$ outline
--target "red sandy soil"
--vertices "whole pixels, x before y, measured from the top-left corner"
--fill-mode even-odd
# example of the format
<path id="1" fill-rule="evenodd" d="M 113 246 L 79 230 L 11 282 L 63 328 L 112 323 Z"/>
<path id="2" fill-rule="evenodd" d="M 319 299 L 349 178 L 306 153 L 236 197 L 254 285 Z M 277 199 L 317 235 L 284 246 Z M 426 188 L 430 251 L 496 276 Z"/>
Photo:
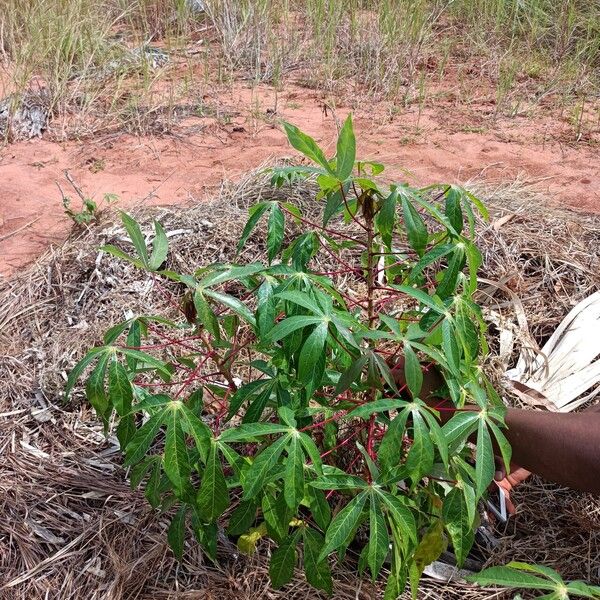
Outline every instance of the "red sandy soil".
<path id="1" fill-rule="evenodd" d="M 333 154 L 336 122 L 352 110 L 359 141 L 358 156 L 386 163 L 390 177 L 420 185 L 435 182 L 462 183 L 475 176 L 496 182 L 520 178 L 536 183 L 551 198 L 580 210 L 600 212 L 600 157 L 595 143 L 566 144 L 565 124 L 556 118 L 536 121 L 521 116 L 492 123 L 483 106 L 478 116 L 465 118 L 448 103 L 423 110 L 419 116 L 416 106 L 393 112 L 386 103 L 365 102 L 366 106 L 337 106 L 337 114 L 326 107 L 320 93 L 292 86 L 277 95 L 272 88 L 251 88 L 238 85 L 218 98 L 219 105 L 227 107 L 230 118 L 186 117 L 170 135 L 139 137 L 119 133 L 84 141 L 54 142 L 48 138 L 15 143 L 0 149 L 0 277 L 6 277 L 44 252 L 52 244 L 59 244 L 69 232 L 72 223 L 64 214 L 57 182 L 78 207 L 78 198 L 63 175 L 66 168 L 87 196 L 95 198 L 100 203 L 105 192 L 119 195 L 119 209 L 145 204 L 174 205 L 202 199 L 224 179 L 232 179 L 272 158 L 294 155 L 276 121 L 283 117 L 313 136 Z"/>

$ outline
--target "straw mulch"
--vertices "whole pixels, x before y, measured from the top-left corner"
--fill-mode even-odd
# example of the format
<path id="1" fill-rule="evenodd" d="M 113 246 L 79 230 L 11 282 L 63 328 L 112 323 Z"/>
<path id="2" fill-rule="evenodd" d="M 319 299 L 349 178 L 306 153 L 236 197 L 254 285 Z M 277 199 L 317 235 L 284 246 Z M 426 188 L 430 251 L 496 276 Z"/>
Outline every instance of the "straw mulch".
<path id="1" fill-rule="evenodd" d="M 121 599 L 191 599 L 314 598 L 320 596 L 305 583 L 301 574 L 281 592 L 271 591 L 268 578 L 268 543 L 263 543 L 255 557 L 240 556 L 224 538 L 218 566 L 206 561 L 195 543 L 189 540 L 184 561 L 178 565 L 165 542 L 168 518 L 152 510 L 140 493 L 130 490 L 114 437 L 104 438 L 101 427 L 79 390 L 67 405 L 61 398 L 67 372 L 87 348 L 99 342 L 108 326 L 126 318 L 128 313 L 167 314 L 172 310 L 163 296 L 143 273 L 96 250 L 102 243 L 122 243 L 125 234 L 112 214 L 95 227 L 75 233 L 61 248 L 52 250 L 19 276 L 0 286 L 0 587 L 0 599 L 116 600 Z M 480 244 L 486 257 L 482 277 L 499 285 L 483 284 L 482 302 L 500 325 L 492 326 L 490 334 L 494 355 L 487 366 L 496 378 L 516 356 L 522 343 L 542 344 L 573 305 L 584 296 L 600 288 L 600 217 L 580 215 L 544 205 L 532 190 L 518 183 L 479 191 L 493 210 L 492 224 L 480 224 Z M 533 479 L 518 489 L 515 498 L 521 512 L 502 530 L 496 532 L 500 545 L 489 554 L 489 564 L 518 559 L 554 566 L 568 579 L 581 578 L 600 584 L 600 500 Z M 171 237 L 170 267 L 186 271 L 203 264 L 231 259 L 249 205 L 261 198 L 284 194 L 311 210 L 310 184 L 283 191 L 272 191 L 265 176 L 252 174 L 235 186 L 225 185 L 216 199 L 186 208 L 139 211 L 148 232 L 153 217 L 159 219 Z M 449 600 L 511 597 L 505 593 L 424 579 L 420 597 Z M 381 588 L 358 578 L 350 567 L 336 567 L 334 598 L 365 599 L 377 598 Z M 498 356 L 497 327 L 513 328 L 517 341 L 509 356 Z M 245 252 L 245 260 L 261 256 L 265 250 L 255 236 Z"/>

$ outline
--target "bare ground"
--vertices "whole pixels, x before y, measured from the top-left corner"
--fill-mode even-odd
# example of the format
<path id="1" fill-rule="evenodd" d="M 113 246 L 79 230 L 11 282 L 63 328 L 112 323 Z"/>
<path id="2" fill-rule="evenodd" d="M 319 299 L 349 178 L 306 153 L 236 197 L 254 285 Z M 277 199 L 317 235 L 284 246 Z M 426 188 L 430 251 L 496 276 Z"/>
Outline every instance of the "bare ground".
<path id="1" fill-rule="evenodd" d="M 64 214 L 57 181 L 77 206 L 78 198 L 64 177 L 67 168 L 79 187 L 100 203 L 105 192 L 119 195 L 118 208 L 157 204 L 164 205 L 187 203 L 206 197 L 226 176 L 232 180 L 270 158 L 293 154 L 278 124 L 280 118 L 294 122 L 331 150 L 337 120 L 352 110 L 359 138 L 359 155 L 386 163 L 390 177 L 420 184 L 462 181 L 478 176 L 491 181 L 511 180 L 518 176 L 524 181 L 534 182 L 547 197 L 583 211 L 600 212 L 600 158 L 595 137 L 573 145 L 567 121 L 558 114 L 493 119 L 484 91 L 466 108 L 447 93 L 432 105 L 421 109 L 415 105 L 400 109 L 391 103 L 355 100 L 332 110 L 332 102 L 320 93 L 290 84 L 282 93 L 268 86 L 256 87 L 238 83 L 224 91 L 201 98 L 210 111 L 179 119 L 175 126 L 166 125 L 162 115 L 156 115 L 150 129 L 157 133 L 142 137 L 120 132 L 110 133 L 78 141 L 62 141 L 57 127 L 42 139 L 16 143 L 0 148 L 0 277 L 9 275 L 38 256 L 50 245 L 63 242 L 72 224 Z"/>

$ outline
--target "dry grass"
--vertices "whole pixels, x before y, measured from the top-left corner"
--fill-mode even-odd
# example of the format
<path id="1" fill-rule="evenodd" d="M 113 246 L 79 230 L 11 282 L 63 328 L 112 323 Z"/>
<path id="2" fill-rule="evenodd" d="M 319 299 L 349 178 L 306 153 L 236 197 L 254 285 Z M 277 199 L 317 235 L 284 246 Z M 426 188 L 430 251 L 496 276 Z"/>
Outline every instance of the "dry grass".
<path id="1" fill-rule="evenodd" d="M 492 106 L 489 117 L 531 115 L 550 106 L 572 125 L 574 141 L 594 140 L 597 131 L 600 52 L 600 10 L 597 3 L 579 0 L 511 2 L 502 0 L 287 0 L 47 0 L 4 0 L 0 17 L 0 89 L 3 95 L 15 92 L 15 109 L 22 94 L 44 88 L 50 93 L 55 135 L 78 136 L 122 128 L 144 134 L 154 130 L 146 117 L 160 111 L 176 113 L 178 105 L 194 104 L 211 85 L 228 84 L 238 79 L 272 83 L 278 87 L 290 81 L 312 86 L 355 106 L 366 97 L 386 97 L 400 107 L 413 103 L 426 104 L 441 96 L 458 93 L 460 103 L 467 106 L 484 90 L 483 104 Z M 152 57 L 142 50 L 150 44 L 168 52 L 169 60 L 158 68 Z"/>
<path id="2" fill-rule="evenodd" d="M 126 311 L 166 314 L 170 310 L 164 298 L 141 272 L 96 251 L 99 244 L 120 241 L 124 233 L 111 214 L 96 227 L 75 233 L 61 248 L 54 249 L 0 290 L 0 458 L 3 473 L 0 482 L 0 580 L 10 586 L 0 589 L 1 599 L 36 600 L 40 599 L 85 600 L 195 598 L 244 599 L 317 597 L 300 575 L 281 592 L 270 591 L 267 570 L 269 546 L 263 542 L 256 557 L 240 557 L 223 538 L 218 566 L 206 562 L 195 543 L 188 541 L 184 563 L 177 564 L 166 544 L 167 518 L 151 509 L 140 494 L 129 489 L 115 438 L 104 439 L 101 426 L 79 392 L 68 405 L 61 398 L 65 375 L 86 348 L 98 342 L 107 326 L 123 319 Z M 540 344 L 579 298 L 599 288 L 600 259 L 597 250 L 600 239 L 600 217 L 532 207 L 532 191 L 520 184 L 484 191 L 495 215 L 490 226 L 481 226 L 480 243 L 486 257 L 482 275 L 488 280 L 503 281 L 521 300 L 528 324 L 527 334 Z M 600 500 L 533 479 L 517 490 L 520 513 L 504 530 L 495 532 L 501 544 L 487 556 L 490 564 L 514 558 L 555 566 L 566 579 L 582 578 L 599 583 L 600 529 Z M 224 185 L 217 199 L 186 208 L 145 210 L 139 215 L 149 230 L 152 217 L 159 218 L 171 236 L 171 267 L 185 271 L 209 262 L 230 259 L 249 204 L 274 193 L 264 176 L 250 175 L 236 186 Z M 506 597 L 503 593 L 424 579 L 421 598 L 478 600 Z M 358 579 L 351 566 L 335 568 L 335 598 L 369 599 L 377 597 L 381 589 Z M 508 322 L 517 321 L 513 296 L 500 288 L 482 299 Z M 310 210 L 310 185 L 285 191 Z M 246 260 L 259 256 L 265 251 L 255 237 L 246 250 Z M 507 360 L 494 356 L 489 368 L 498 373 Z"/>

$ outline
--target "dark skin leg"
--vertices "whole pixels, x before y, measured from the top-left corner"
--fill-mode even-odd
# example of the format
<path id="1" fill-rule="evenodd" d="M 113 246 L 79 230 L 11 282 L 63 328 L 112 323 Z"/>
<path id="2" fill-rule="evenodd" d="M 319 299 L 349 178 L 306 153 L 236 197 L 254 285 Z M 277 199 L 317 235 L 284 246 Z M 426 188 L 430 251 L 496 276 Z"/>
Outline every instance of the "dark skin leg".
<path id="1" fill-rule="evenodd" d="M 527 476 L 523 469 L 537 474 L 547 480 L 581 491 L 600 494 L 600 406 L 596 406 L 580 413 L 558 413 L 542 411 L 533 411 L 509 408 L 506 417 L 507 428 L 504 432 L 512 447 L 512 462 L 522 468 L 520 473 L 513 469 L 516 484 Z M 433 367 L 424 374 L 424 380 L 421 396 L 433 407 L 439 407 L 442 420 L 447 421 L 452 415 L 453 404 L 448 400 L 435 396 L 435 391 L 443 386 L 443 377 Z M 400 385 L 404 385 L 403 358 L 393 368 L 396 381 Z M 469 406 L 473 410 L 478 410 L 477 406 Z"/>

